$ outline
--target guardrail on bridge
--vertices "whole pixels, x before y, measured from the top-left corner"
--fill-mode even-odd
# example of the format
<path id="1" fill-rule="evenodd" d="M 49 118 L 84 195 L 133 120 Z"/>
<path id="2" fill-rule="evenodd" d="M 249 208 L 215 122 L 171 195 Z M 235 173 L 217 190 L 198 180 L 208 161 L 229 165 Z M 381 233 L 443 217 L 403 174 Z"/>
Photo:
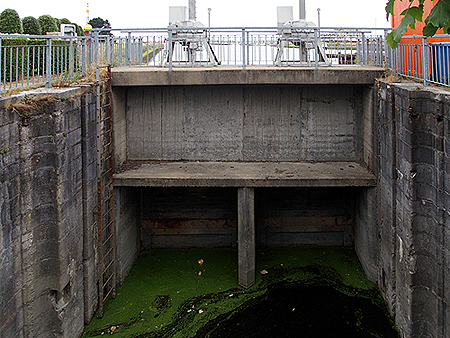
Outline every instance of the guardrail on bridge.
<path id="1" fill-rule="evenodd" d="M 87 37 L 12 35 L 0 35 L 0 92 L 20 88 L 43 85 L 50 87 L 57 81 L 71 81 L 79 77 L 84 77 L 91 67 L 101 64 L 110 64 L 114 67 L 126 66 L 165 67 L 171 70 L 175 67 L 192 67 L 237 66 L 245 69 L 249 66 L 270 66 L 285 67 L 289 66 L 324 67 L 332 65 L 372 65 L 394 70 L 399 74 L 420 79 L 426 84 L 430 82 L 449 85 L 448 44 L 429 44 L 425 37 L 414 37 L 413 43 L 410 43 L 411 38 L 394 50 L 387 46 L 384 38 L 391 29 L 358 28 L 286 27 L 246 28 L 175 27 L 151 29 L 127 29 L 103 31 L 92 29 Z"/>

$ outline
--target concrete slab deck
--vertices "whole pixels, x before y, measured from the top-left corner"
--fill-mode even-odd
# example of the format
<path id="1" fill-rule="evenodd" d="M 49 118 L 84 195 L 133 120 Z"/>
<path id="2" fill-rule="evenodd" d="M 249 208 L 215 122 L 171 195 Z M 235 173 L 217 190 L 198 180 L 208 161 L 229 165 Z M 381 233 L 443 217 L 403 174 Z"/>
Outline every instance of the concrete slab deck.
<path id="1" fill-rule="evenodd" d="M 317 69 L 313 67 L 302 67 L 248 66 L 245 70 L 237 66 L 227 66 L 191 68 L 175 68 L 170 71 L 166 68 L 154 67 L 118 67 L 112 69 L 112 86 L 166 86 L 189 85 L 247 85 L 280 84 L 286 85 L 291 84 L 335 84 L 370 85 L 374 84 L 376 78 L 382 77 L 384 73 L 384 68 L 372 66 L 348 65 L 324 66 Z"/>
<path id="2" fill-rule="evenodd" d="M 319 162 L 315 163 L 303 162 L 156 162 L 130 161 L 114 175 L 114 186 L 159 187 L 353 187 L 368 187 L 376 185 L 376 177 L 362 164 L 355 162 Z"/>

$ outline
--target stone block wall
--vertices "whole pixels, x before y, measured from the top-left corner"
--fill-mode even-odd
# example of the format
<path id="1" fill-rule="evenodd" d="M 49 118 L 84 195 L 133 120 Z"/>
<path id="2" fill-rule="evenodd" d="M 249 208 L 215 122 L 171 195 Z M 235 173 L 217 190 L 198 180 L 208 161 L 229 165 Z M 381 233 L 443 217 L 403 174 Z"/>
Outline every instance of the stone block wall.
<path id="1" fill-rule="evenodd" d="M 395 317 L 399 329 L 404 337 L 445 337 L 450 335 L 449 320 L 449 296 L 448 285 L 450 266 L 449 258 L 450 210 L 449 170 L 450 138 L 450 96 L 448 92 L 437 88 L 423 88 L 413 83 L 389 84 L 381 83 L 379 90 L 380 97 L 379 104 L 380 157 L 379 190 L 378 202 L 379 206 L 380 247 L 379 284 Z"/>
<path id="2" fill-rule="evenodd" d="M 96 261 L 95 248 L 96 228 L 91 215 L 95 204 L 95 189 L 96 171 L 92 169 L 95 153 L 90 145 L 95 144 L 95 133 L 91 133 L 90 126 L 95 123 L 91 115 L 95 112 L 95 97 L 81 88 L 76 89 L 42 90 L 33 91 L 0 100 L 0 161 L 2 170 L 0 174 L 0 285 L 0 333 L 6 337 L 48 337 L 53 334 L 62 337 L 76 337 L 81 335 L 85 321 L 89 321 L 96 307 L 97 291 L 95 272 Z"/>

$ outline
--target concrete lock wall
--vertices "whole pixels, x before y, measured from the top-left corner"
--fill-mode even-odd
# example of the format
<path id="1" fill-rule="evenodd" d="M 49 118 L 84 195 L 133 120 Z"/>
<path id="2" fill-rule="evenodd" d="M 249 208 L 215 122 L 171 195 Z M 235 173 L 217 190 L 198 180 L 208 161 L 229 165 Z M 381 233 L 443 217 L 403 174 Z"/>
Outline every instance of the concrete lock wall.
<path id="1" fill-rule="evenodd" d="M 378 195 L 378 219 L 380 246 L 378 267 L 380 288 L 383 292 L 403 337 L 446 337 L 450 335 L 450 312 L 449 308 L 450 296 L 448 284 L 450 273 L 450 236 L 450 192 L 449 188 L 450 158 L 450 96 L 448 91 L 432 88 L 425 89 L 413 83 L 395 84 L 381 83 L 379 91 L 378 116 L 379 121 L 380 155 Z"/>
<path id="2" fill-rule="evenodd" d="M 403 337 L 449 337 L 450 267 L 449 263 L 450 195 L 449 187 L 450 111 L 450 95 L 444 90 L 419 88 L 417 84 L 389 84 L 381 82 L 375 92 L 371 86 L 328 85 L 320 86 L 225 86 L 216 92 L 213 86 L 150 88 L 114 88 L 116 166 L 131 158 L 136 159 L 270 161 L 362 161 L 377 175 L 378 185 L 371 188 L 254 188 L 257 245 L 303 244 L 308 235 L 292 231 L 292 223 L 305 222 L 336 222 L 344 229 L 353 229 L 353 235 L 342 231 L 338 234 L 322 230 L 318 232 L 324 242 L 337 237 L 343 243 L 352 236 L 355 249 L 368 277 L 379 285 Z M 96 206 L 95 135 L 95 96 L 82 88 L 51 90 L 52 97 L 33 102 L 30 97 L 43 93 L 31 92 L 0 100 L 0 312 L 0 333 L 7 337 L 78 337 L 97 309 L 97 229 L 93 212 Z M 186 188 L 185 193 L 179 194 L 182 188 L 150 188 L 116 187 L 115 194 L 118 284 L 124 280 L 141 249 L 169 246 L 176 242 L 197 244 L 205 240 L 205 228 L 213 232 L 211 246 L 235 245 L 237 196 L 235 188 L 223 188 L 221 198 L 211 199 L 214 188 Z M 179 220 L 187 211 L 171 195 L 175 192 L 180 199 L 205 196 L 207 207 L 194 203 L 191 213 L 196 215 Z M 167 242 L 167 234 L 171 230 L 178 237 Z M 211 98 L 218 99 L 218 110 L 213 109 Z M 159 237 L 148 237 L 154 229 L 159 229 Z M 175 220 L 182 226 L 168 231 Z M 200 138 L 207 140 L 198 145 Z"/>
<path id="3" fill-rule="evenodd" d="M 2 170 L 0 176 L 0 314 L 0 332 L 2 337 L 77 337 L 81 335 L 84 323 L 90 322 L 97 305 L 97 271 L 96 226 L 93 211 L 96 206 L 95 123 L 95 97 L 83 88 L 44 91 L 33 91 L 0 100 L 0 161 Z"/>
<path id="4" fill-rule="evenodd" d="M 235 248 L 237 244 L 237 188 L 200 188 L 184 187 L 182 188 L 141 188 L 141 245 L 144 250 L 172 248 L 189 248 L 222 247 Z M 278 246 L 318 245 L 352 245 L 356 188 L 257 188 L 255 192 L 255 211 L 256 243 L 257 247 Z"/>
<path id="5" fill-rule="evenodd" d="M 128 160 L 179 160 L 202 161 L 319 161 L 360 160 L 362 156 L 362 117 L 364 90 L 362 86 L 342 85 L 338 86 L 324 85 L 293 86 L 271 85 L 249 86 L 191 86 L 133 87 L 126 92 L 126 111 L 119 114 L 126 116 L 126 148 Z"/>
<path id="6" fill-rule="evenodd" d="M 115 122 L 118 127 L 116 141 L 120 151 L 115 161 L 119 163 L 129 160 L 178 161 L 361 161 L 366 152 L 370 158 L 371 140 L 364 144 L 363 133 L 371 128 L 373 89 L 362 85 L 322 85 L 200 85 L 182 86 L 120 87 L 115 90 Z M 236 241 L 236 189 L 227 189 L 228 202 L 218 201 L 213 205 L 216 194 L 223 195 L 225 190 L 215 191 L 211 189 L 142 189 L 141 245 L 145 249 L 171 247 L 234 246 Z M 271 196 L 262 188 L 255 192 L 258 245 L 294 245 L 309 244 L 332 245 L 352 245 L 354 237 L 353 233 L 356 190 L 333 189 L 325 190 L 314 190 L 284 189 L 290 191 L 289 198 L 284 195 L 282 199 L 289 208 L 272 211 L 266 202 L 264 208 L 258 208 L 258 204 Z M 185 206 L 181 201 L 174 207 L 174 197 L 184 195 Z M 192 205 L 191 200 L 199 200 L 200 205 Z M 308 198 L 318 203 L 303 203 Z M 227 209 L 222 207 L 231 203 Z M 122 153 L 126 149 L 126 158 Z"/>

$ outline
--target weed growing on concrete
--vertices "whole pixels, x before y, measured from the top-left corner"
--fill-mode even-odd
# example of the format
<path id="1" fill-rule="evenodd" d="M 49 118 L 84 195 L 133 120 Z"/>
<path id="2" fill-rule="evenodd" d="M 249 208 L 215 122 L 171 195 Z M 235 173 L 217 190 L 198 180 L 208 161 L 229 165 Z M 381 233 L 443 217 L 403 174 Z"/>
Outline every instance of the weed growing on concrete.
<path id="1" fill-rule="evenodd" d="M 50 103 L 55 102 L 56 98 L 50 95 L 36 96 L 32 96 L 26 95 L 19 101 L 14 103 L 10 103 L 5 106 L 5 110 L 10 110 L 17 113 L 20 117 L 29 116 L 35 111 L 41 110 L 45 106 Z"/>

